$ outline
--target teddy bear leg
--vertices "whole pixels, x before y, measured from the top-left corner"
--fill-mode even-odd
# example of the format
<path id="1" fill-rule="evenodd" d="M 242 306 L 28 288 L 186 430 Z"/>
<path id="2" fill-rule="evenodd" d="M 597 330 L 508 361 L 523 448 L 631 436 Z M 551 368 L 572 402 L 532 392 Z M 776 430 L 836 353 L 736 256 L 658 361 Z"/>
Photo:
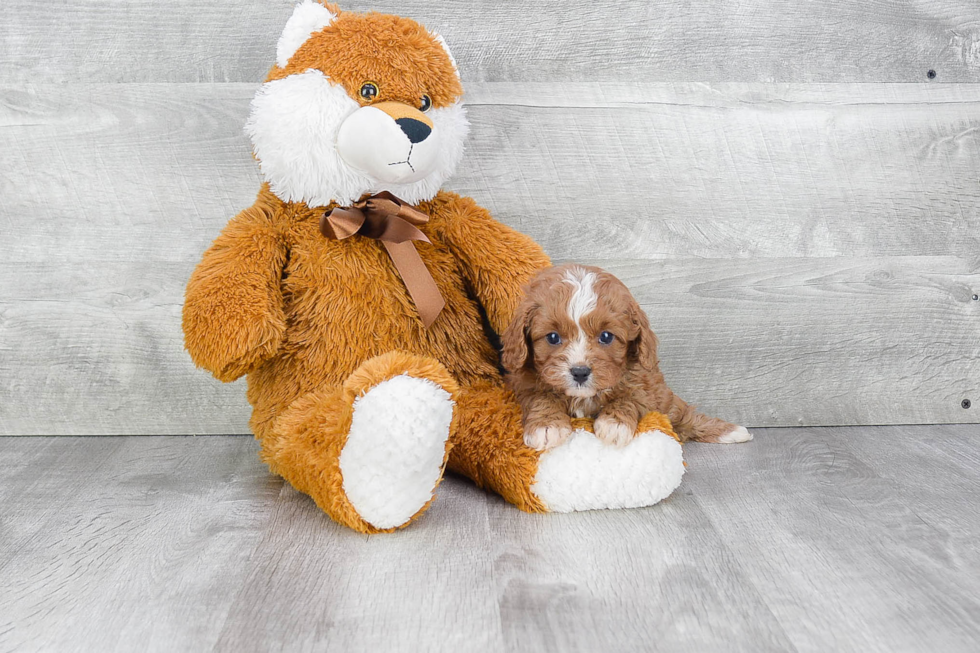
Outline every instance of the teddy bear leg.
<path id="1" fill-rule="evenodd" d="M 448 463 L 449 469 L 470 478 L 480 487 L 490 489 L 522 510 L 529 512 L 548 512 L 548 507 L 532 490 L 539 463 L 539 452 L 524 444 L 521 409 L 513 394 L 503 386 L 488 382 L 478 383 L 461 387 L 456 396 L 456 419 L 451 440 L 452 445 Z"/>
<path id="2" fill-rule="evenodd" d="M 318 506 L 340 523 L 363 533 L 391 531 L 404 526 L 424 512 L 434 498 L 433 494 L 442 477 L 448 451 L 454 403 L 451 396 L 459 389 L 453 378 L 438 361 L 393 351 L 366 361 L 339 387 L 321 389 L 301 397 L 277 418 L 263 455 L 272 468 L 298 490 L 311 496 Z"/>
<path id="3" fill-rule="evenodd" d="M 606 445 L 585 429 L 577 428 L 563 445 L 542 453 L 524 444 L 520 408 L 511 392 L 502 386 L 491 383 L 480 383 L 462 387 L 456 397 L 456 416 L 448 468 L 471 478 L 479 486 L 489 488 L 521 509 L 530 512 L 565 512 L 596 509 L 637 507 L 653 505 L 669 495 L 680 483 L 684 470 L 681 446 L 673 436 L 666 418 L 641 420 L 639 432 L 629 444 L 620 448 Z"/>

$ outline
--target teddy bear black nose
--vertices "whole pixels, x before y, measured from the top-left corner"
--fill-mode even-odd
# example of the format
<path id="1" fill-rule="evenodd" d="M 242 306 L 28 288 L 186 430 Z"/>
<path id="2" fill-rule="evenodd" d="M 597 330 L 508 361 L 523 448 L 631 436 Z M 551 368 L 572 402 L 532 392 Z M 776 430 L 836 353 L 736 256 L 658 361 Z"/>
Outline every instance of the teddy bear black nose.
<path id="1" fill-rule="evenodd" d="M 394 121 L 401 129 L 413 144 L 423 141 L 430 135 L 431 129 L 428 125 L 418 120 L 410 118 L 401 118 Z"/>
<path id="2" fill-rule="evenodd" d="M 591 373 L 591 368 L 586 366 L 578 366 L 570 368 L 571 374 L 576 383 L 583 384 L 588 378 Z"/>

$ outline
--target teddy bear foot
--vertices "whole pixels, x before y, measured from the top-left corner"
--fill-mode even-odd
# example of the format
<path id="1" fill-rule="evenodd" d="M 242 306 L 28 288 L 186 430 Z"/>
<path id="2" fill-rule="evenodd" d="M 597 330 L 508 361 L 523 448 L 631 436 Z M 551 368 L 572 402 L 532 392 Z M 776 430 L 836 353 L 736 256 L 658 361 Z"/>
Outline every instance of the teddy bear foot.
<path id="1" fill-rule="evenodd" d="M 440 385 L 428 379 L 401 374 L 378 383 L 354 401 L 351 425 L 339 461 L 346 496 L 361 518 L 378 529 L 396 528 L 405 524 L 432 500 L 434 491 L 442 477 L 454 405 L 451 395 Z"/>
<path id="2" fill-rule="evenodd" d="M 604 444 L 596 436 L 584 429 L 578 427 L 564 444 L 541 454 L 532 490 L 550 512 L 566 512 L 613 508 L 632 508 L 653 505 L 670 495 L 679 485 L 684 472 L 684 466 L 681 445 L 673 438 L 659 430 L 650 430 L 639 433 L 625 447 L 615 447 Z"/>

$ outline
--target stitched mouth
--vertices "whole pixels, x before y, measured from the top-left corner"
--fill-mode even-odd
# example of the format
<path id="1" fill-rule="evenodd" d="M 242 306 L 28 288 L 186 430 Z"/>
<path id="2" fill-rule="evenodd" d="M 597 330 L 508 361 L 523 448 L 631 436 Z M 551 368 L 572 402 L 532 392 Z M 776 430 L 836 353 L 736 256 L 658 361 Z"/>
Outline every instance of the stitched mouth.
<path id="1" fill-rule="evenodd" d="M 409 166 L 413 173 L 415 172 L 415 168 L 411 165 L 410 159 L 414 147 L 414 143 L 412 143 L 409 150 L 408 154 L 405 160 L 401 161 L 394 162 L 387 164 L 390 166 L 406 164 Z"/>

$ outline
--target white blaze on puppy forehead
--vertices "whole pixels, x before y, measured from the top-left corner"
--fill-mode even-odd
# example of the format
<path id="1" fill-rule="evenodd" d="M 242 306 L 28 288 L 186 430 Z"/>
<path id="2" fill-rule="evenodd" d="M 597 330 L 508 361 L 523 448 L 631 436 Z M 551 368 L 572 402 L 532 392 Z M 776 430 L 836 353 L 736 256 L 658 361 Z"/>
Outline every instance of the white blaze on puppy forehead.
<path id="1" fill-rule="evenodd" d="M 563 282 L 568 283 L 574 288 L 573 293 L 568 303 L 567 310 L 569 317 L 579 326 L 578 335 L 574 342 L 570 345 L 568 352 L 568 359 L 570 364 L 585 362 L 587 347 L 587 338 L 581 320 L 596 308 L 597 298 L 594 287 L 597 275 L 580 267 L 573 267 L 565 272 Z"/>
<path id="2" fill-rule="evenodd" d="M 573 267 L 565 272 L 563 282 L 568 283 L 574 288 L 573 294 L 569 301 L 567 310 L 570 318 L 578 324 L 583 317 L 596 308 L 597 296 L 594 289 L 596 274 L 579 267 Z"/>

